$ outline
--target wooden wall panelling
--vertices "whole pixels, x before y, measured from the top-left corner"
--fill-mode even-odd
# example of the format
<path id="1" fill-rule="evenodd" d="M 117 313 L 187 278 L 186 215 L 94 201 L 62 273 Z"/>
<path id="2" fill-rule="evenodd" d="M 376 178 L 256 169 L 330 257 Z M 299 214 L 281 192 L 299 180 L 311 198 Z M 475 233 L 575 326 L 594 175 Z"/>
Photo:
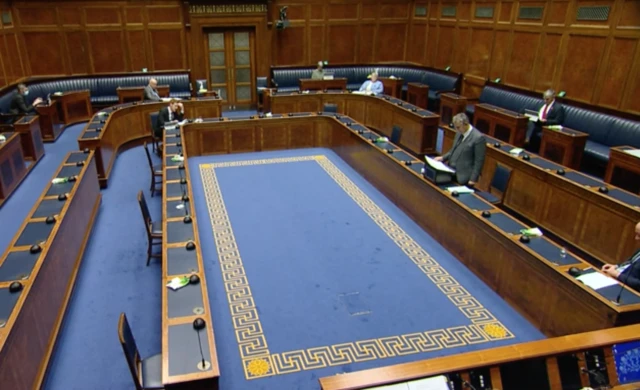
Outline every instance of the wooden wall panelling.
<path id="1" fill-rule="evenodd" d="M 601 36 L 569 35 L 568 42 L 565 53 L 565 59 L 561 76 L 558 86 L 560 90 L 566 90 L 572 99 L 587 102 L 593 101 L 592 100 L 596 83 L 597 74 L 605 51 L 606 38 Z"/>
<path id="2" fill-rule="evenodd" d="M 449 24 L 445 25 L 440 25 L 438 29 L 436 53 L 432 63 L 436 68 L 443 68 L 450 65 L 453 59 L 453 52 L 456 45 L 455 36 L 456 28 L 452 25 Z"/>
<path id="3" fill-rule="evenodd" d="M 355 63 L 357 59 L 357 53 L 356 46 L 358 34 L 357 24 L 353 23 L 343 25 L 339 24 L 332 24 L 328 26 L 328 33 L 326 49 L 327 49 L 327 56 L 329 63 Z M 362 38 L 367 39 L 367 37 Z"/>
<path id="4" fill-rule="evenodd" d="M 151 48 L 152 68 L 154 71 L 165 70 L 176 70 L 186 68 L 186 54 L 184 44 L 184 34 L 182 29 L 171 28 L 161 29 L 156 29 L 150 26 L 148 31 L 151 41 Z"/>
<path id="5" fill-rule="evenodd" d="M 468 54 L 467 68 L 466 71 L 469 75 L 477 76 L 486 78 L 488 74 L 490 60 L 494 39 L 494 32 L 492 29 L 483 27 L 472 27 L 471 32 L 471 45 Z"/>
<path id="6" fill-rule="evenodd" d="M 31 73 L 35 75 L 57 75 L 64 74 L 63 48 L 61 43 L 64 37 L 61 32 L 53 31 L 31 31 L 29 32 L 23 32 L 24 44 L 27 52 Z M 8 46 L 9 52 L 17 52 L 17 45 L 12 48 Z M 12 40 L 7 40 L 8 45 Z M 122 51 L 119 48 L 118 52 Z"/>
<path id="7" fill-rule="evenodd" d="M 407 42 L 406 59 L 407 61 L 421 64 L 425 62 L 425 57 L 428 26 L 427 22 L 421 21 L 414 19 L 410 26 Z"/>
<path id="8" fill-rule="evenodd" d="M 320 25 L 310 25 L 308 29 L 308 38 L 309 46 L 307 62 L 314 65 L 317 61 L 323 60 L 323 61 L 330 57 L 329 56 L 328 52 L 325 48 L 325 29 L 324 24 Z M 355 56 L 355 49 L 353 52 L 353 56 Z"/>
<path id="9" fill-rule="evenodd" d="M 382 22 L 378 24 L 378 30 L 376 36 L 375 46 L 377 49 L 377 53 L 375 59 L 376 62 L 395 62 L 404 61 L 405 56 L 404 56 L 407 39 L 407 34 L 408 26 L 406 21 L 401 23 L 391 22 Z"/>
<path id="10" fill-rule="evenodd" d="M 124 56 L 125 50 L 123 31 L 119 29 L 114 29 L 106 30 L 102 28 L 98 30 L 91 30 L 87 31 L 89 41 L 90 53 L 92 61 L 92 73 L 127 72 Z"/>
<path id="11" fill-rule="evenodd" d="M 65 31 L 66 52 L 68 53 L 68 61 L 70 68 L 70 74 L 86 74 L 90 73 L 90 66 L 88 58 L 88 46 L 86 40 L 86 34 L 82 31 L 75 30 L 71 31 Z"/>
<path id="12" fill-rule="evenodd" d="M 496 30 L 491 58 L 491 64 L 488 78 L 494 80 L 492 79 L 500 78 L 504 79 L 509 65 L 508 61 L 510 57 L 509 53 L 511 52 L 511 57 L 513 56 L 513 52 L 520 48 L 519 47 L 510 45 L 513 35 L 510 31 L 504 30 Z M 524 50 L 531 50 L 532 48 L 528 47 Z"/>
<path id="13" fill-rule="evenodd" d="M 376 53 L 376 45 L 375 47 L 376 35 L 377 29 L 375 24 L 364 23 L 359 25 L 359 35 L 358 42 L 359 40 L 358 55 L 358 62 L 363 63 L 369 63 L 374 62 L 374 57 Z"/>
<path id="14" fill-rule="evenodd" d="M 533 77 L 536 73 L 534 71 L 535 59 L 539 49 L 541 34 L 533 32 L 516 31 L 512 34 L 513 40 L 512 50 L 509 60 L 508 71 L 503 79 L 507 84 L 529 89 L 534 89 L 534 81 Z M 494 79 L 493 75 L 489 78 Z"/>
<path id="15" fill-rule="evenodd" d="M 541 36 L 540 50 L 536 60 L 537 61 L 536 66 L 537 71 L 534 75 L 535 81 L 535 90 L 542 91 L 552 87 L 553 87 L 555 78 L 559 68 L 558 63 L 562 38 L 562 34 L 556 34 L 548 33 Z"/>
<path id="16" fill-rule="evenodd" d="M 631 69 L 637 48 L 639 40 L 630 38 L 612 38 L 608 43 L 608 53 L 604 62 L 603 67 L 602 77 L 600 81 L 600 87 L 597 91 L 597 104 L 608 107 L 615 108 L 620 107 L 624 90 L 631 73 Z"/>
<path id="17" fill-rule="evenodd" d="M 632 68 L 633 70 L 629 75 L 629 79 L 626 87 L 622 107 L 625 110 L 637 113 L 640 113 L 640 76 L 638 71 L 640 68 L 640 49 L 636 49 L 636 51 Z"/>
<path id="18" fill-rule="evenodd" d="M 4 87 L 10 83 L 9 78 L 7 75 L 5 61 L 6 63 L 9 57 L 4 54 L 6 53 L 5 38 L 4 33 L 0 30 L 0 87 Z"/>
<path id="19" fill-rule="evenodd" d="M 283 30 L 275 31 L 274 45 L 276 49 L 276 65 L 302 65 L 306 64 L 305 46 L 305 25 L 293 25 Z"/>

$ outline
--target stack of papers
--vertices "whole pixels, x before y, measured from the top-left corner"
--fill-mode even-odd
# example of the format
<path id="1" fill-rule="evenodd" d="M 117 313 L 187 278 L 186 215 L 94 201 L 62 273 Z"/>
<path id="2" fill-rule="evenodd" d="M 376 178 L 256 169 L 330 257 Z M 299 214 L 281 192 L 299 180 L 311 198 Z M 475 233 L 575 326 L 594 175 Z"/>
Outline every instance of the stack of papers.
<path id="1" fill-rule="evenodd" d="M 375 94 L 373 92 L 359 91 L 354 91 L 351 93 L 361 95 L 371 95 Z"/>
<path id="2" fill-rule="evenodd" d="M 532 228 L 524 229 L 519 230 L 521 234 L 525 236 L 535 237 L 539 237 L 543 235 L 542 231 L 540 231 L 540 229 L 536 227 Z"/>
<path id="3" fill-rule="evenodd" d="M 455 170 L 449 167 L 443 163 L 427 156 L 425 156 L 425 159 L 428 165 L 435 169 L 439 171 L 447 172 L 451 173 L 455 173 Z"/>
<path id="4" fill-rule="evenodd" d="M 176 277 L 171 280 L 167 285 L 167 286 L 175 291 L 189 284 L 189 277 L 184 276 L 186 277 Z"/>
<path id="5" fill-rule="evenodd" d="M 509 151 L 509 153 L 513 155 L 518 155 L 523 152 L 523 149 L 521 148 L 514 148 Z"/>
<path id="6" fill-rule="evenodd" d="M 455 191 L 456 192 L 460 194 L 473 193 L 474 193 L 474 190 L 466 186 L 454 186 L 446 188 L 446 192 L 447 191 L 451 193 Z"/>
<path id="7" fill-rule="evenodd" d="M 577 277 L 576 279 L 580 281 L 592 289 L 596 290 L 613 285 L 617 284 L 616 280 L 603 274 L 599 272 L 591 272 Z"/>
<path id="8" fill-rule="evenodd" d="M 446 376 L 443 375 L 435 377 L 421 379 L 408 382 L 370 388 L 368 390 L 450 390 Z"/>
<path id="9" fill-rule="evenodd" d="M 631 149 L 629 150 L 625 150 L 624 152 L 633 156 L 638 157 L 640 158 L 640 149 Z"/>

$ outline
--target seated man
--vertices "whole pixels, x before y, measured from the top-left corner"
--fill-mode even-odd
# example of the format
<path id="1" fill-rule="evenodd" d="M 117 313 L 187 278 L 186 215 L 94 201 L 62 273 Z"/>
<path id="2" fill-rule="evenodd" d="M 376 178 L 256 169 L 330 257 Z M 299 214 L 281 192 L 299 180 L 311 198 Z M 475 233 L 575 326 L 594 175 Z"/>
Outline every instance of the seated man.
<path id="1" fill-rule="evenodd" d="M 154 134 L 157 139 L 162 139 L 162 133 L 166 123 L 173 121 L 182 121 L 184 118 L 184 107 L 182 103 L 175 99 L 171 99 L 168 106 L 161 109 L 158 114 L 157 125 L 156 129 L 154 129 Z"/>
<path id="2" fill-rule="evenodd" d="M 10 104 L 10 108 L 9 112 L 12 114 L 26 114 L 35 112 L 35 107 L 43 101 L 40 97 L 36 98 L 31 105 L 27 105 L 27 101 L 26 97 L 28 96 L 29 92 L 25 84 L 18 84 L 17 89 L 17 93 L 13 97 Z"/>
<path id="3" fill-rule="evenodd" d="M 364 82 L 360 88 L 359 91 L 370 93 L 377 95 L 383 93 L 384 88 L 382 82 L 378 79 L 378 75 L 376 71 L 370 75 L 371 79 Z"/>
<path id="4" fill-rule="evenodd" d="M 435 160 L 446 162 L 448 165 L 456 170 L 456 181 L 463 185 L 474 186 L 478 180 L 482 170 L 485 158 L 486 146 L 486 141 L 482 133 L 470 125 L 468 117 L 463 113 L 459 113 L 453 117 L 453 124 L 457 133 L 455 136 L 453 146 L 447 153 L 442 156 L 436 157 Z"/>
<path id="5" fill-rule="evenodd" d="M 157 80 L 153 78 L 151 79 L 150 79 L 148 84 L 144 89 L 144 97 L 143 95 L 144 100 L 153 101 L 160 101 L 162 100 L 157 91 Z"/>
<path id="6" fill-rule="evenodd" d="M 540 109 L 538 115 L 538 120 L 535 122 L 530 121 L 528 124 L 527 135 L 526 133 L 525 144 L 529 145 L 528 149 L 537 153 L 540 147 L 543 126 L 562 125 L 564 121 L 564 107 L 559 103 L 555 101 L 555 91 L 550 89 L 544 92 L 543 97 L 545 104 Z"/>
<path id="7" fill-rule="evenodd" d="M 317 69 L 316 69 L 312 72 L 311 79 L 317 80 L 321 80 L 324 79 L 325 74 L 324 72 L 323 65 L 322 61 L 319 61 L 318 64 Z"/>
<path id="8" fill-rule="evenodd" d="M 637 250 L 629 259 L 620 265 L 606 264 L 602 267 L 602 271 L 611 277 L 627 285 L 640 293 L 640 267 L 636 264 L 640 258 L 640 250 Z M 640 222 L 635 225 L 635 240 L 640 242 Z"/>

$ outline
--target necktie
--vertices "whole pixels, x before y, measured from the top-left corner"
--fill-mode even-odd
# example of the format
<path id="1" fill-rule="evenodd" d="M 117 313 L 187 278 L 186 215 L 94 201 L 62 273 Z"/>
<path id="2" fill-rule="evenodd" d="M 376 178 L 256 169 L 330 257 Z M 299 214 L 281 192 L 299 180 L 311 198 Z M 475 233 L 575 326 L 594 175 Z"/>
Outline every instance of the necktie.
<path id="1" fill-rule="evenodd" d="M 546 120 L 548 111 L 549 109 L 549 105 L 545 105 L 545 107 L 542 113 L 542 119 L 545 120 Z"/>

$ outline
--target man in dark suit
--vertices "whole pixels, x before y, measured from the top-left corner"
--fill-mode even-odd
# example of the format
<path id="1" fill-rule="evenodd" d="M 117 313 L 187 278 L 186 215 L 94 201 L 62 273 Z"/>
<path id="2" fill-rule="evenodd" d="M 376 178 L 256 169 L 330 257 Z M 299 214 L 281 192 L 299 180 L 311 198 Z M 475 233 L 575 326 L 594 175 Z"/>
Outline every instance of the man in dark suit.
<path id="1" fill-rule="evenodd" d="M 606 264 L 602 267 L 602 271 L 609 276 L 614 278 L 627 285 L 635 290 L 640 292 L 640 265 L 634 264 L 640 260 L 640 250 L 638 250 L 626 261 L 618 265 Z M 635 225 L 635 240 L 640 242 L 640 222 Z"/>
<path id="2" fill-rule="evenodd" d="M 153 78 L 151 79 L 150 79 L 148 84 L 144 89 L 144 100 L 151 101 L 160 101 L 162 100 L 157 91 L 157 80 Z"/>
<path id="3" fill-rule="evenodd" d="M 549 89 L 543 93 L 544 104 L 540 109 L 538 113 L 538 121 L 529 121 L 525 142 L 528 146 L 528 149 L 533 152 L 538 152 L 540 146 L 543 126 L 562 125 L 564 121 L 565 111 L 563 106 L 555 100 L 555 90 Z"/>
<path id="4" fill-rule="evenodd" d="M 13 97 L 10 104 L 10 114 L 25 114 L 35 112 L 35 108 L 34 107 L 41 103 L 42 99 L 38 97 L 33 101 L 32 105 L 27 105 L 27 98 L 29 91 L 24 83 L 17 86 L 17 93 Z"/>
<path id="5" fill-rule="evenodd" d="M 485 158 L 486 148 L 486 141 L 482 133 L 470 125 L 467 115 L 462 112 L 453 117 L 453 124 L 457 133 L 454 138 L 453 147 L 445 154 L 434 159 L 448 163 L 448 165 L 456 170 L 456 181 L 461 184 L 471 186 L 475 185 L 478 180 L 481 173 Z"/>
<path id="6" fill-rule="evenodd" d="M 184 108 L 182 103 L 175 99 L 171 99 L 168 106 L 161 109 L 158 114 L 157 125 L 154 131 L 156 138 L 162 138 L 162 132 L 167 122 L 176 121 L 182 121 L 184 118 Z"/>

